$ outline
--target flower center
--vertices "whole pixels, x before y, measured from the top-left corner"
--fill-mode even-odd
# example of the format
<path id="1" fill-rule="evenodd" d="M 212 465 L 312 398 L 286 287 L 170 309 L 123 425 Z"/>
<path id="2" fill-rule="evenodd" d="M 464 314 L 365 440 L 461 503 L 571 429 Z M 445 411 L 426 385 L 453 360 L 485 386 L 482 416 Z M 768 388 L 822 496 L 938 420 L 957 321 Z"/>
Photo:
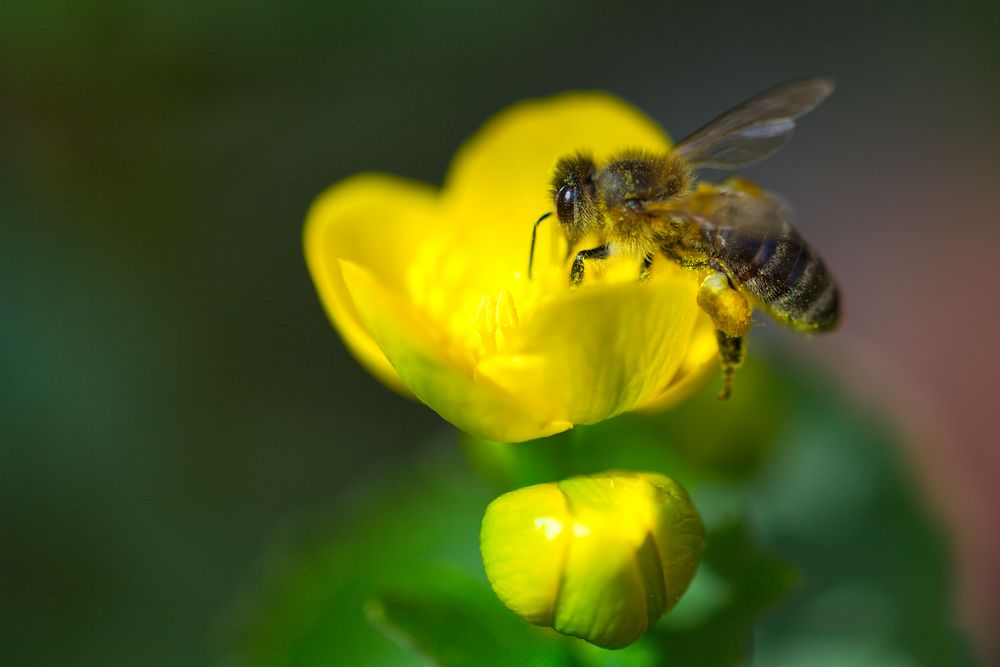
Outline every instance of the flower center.
<path id="1" fill-rule="evenodd" d="M 516 305 L 512 296 L 507 290 L 502 290 L 494 297 L 490 295 L 483 295 L 480 300 L 474 322 L 483 350 L 487 354 L 494 354 L 499 350 L 503 350 L 506 346 L 508 333 L 520 324 Z"/>
<path id="2" fill-rule="evenodd" d="M 489 245 L 475 246 L 464 245 L 453 239 L 441 239 L 436 243 L 421 244 L 407 273 L 407 288 L 414 305 L 439 325 L 445 343 L 460 357 L 473 361 L 510 351 L 520 327 L 531 319 L 538 308 L 551 301 L 565 298 L 575 290 L 609 282 L 628 282 L 638 284 L 639 261 L 633 258 L 616 255 L 605 260 L 586 262 L 584 284 L 572 289 L 569 284 L 570 261 L 566 260 L 566 242 L 558 223 L 539 228 L 532 279 L 527 278 L 529 236 L 525 238 L 524 252 L 516 255 L 496 252 Z"/>

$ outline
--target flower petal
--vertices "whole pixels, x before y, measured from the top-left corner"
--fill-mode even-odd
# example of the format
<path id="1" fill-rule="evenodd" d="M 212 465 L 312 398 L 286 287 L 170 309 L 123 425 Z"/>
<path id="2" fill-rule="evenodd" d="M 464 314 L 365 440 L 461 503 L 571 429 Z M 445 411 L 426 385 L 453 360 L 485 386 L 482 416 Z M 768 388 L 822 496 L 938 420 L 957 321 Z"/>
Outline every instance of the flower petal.
<path id="1" fill-rule="evenodd" d="M 342 182 L 324 192 L 315 202 L 308 213 L 304 236 L 306 260 L 321 299 L 331 319 L 351 351 L 366 368 L 387 385 L 405 394 L 410 393 L 362 323 L 344 284 L 339 260 L 348 260 L 371 270 L 385 282 L 400 286 L 405 279 L 404 271 L 410 259 L 408 254 L 419 239 L 436 220 L 437 197 L 435 191 L 427 186 L 388 175 L 363 174 Z"/>
<path id="2" fill-rule="evenodd" d="M 485 566 L 496 594 L 506 606 L 530 623 L 551 626 L 573 523 L 565 495 L 555 484 L 544 484 L 521 489 L 515 493 L 508 493 L 493 501 L 484 516 L 481 531 L 481 550 Z"/>
<path id="3" fill-rule="evenodd" d="M 698 285 L 690 276 L 678 275 L 640 286 L 633 283 L 621 283 L 588 287 L 542 305 L 532 319 L 523 325 L 509 343 L 506 353 L 482 360 L 476 367 L 476 378 L 486 379 L 561 419 L 577 424 L 591 424 L 643 405 L 662 393 L 688 354 L 692 334 L 699 312 L 695 300 Z"/>
<path id="4" fill-rule="evenodd" d="M 543 437 L 566 430 L 573 425 L 569 422 L 551 419 L 542 412 L 531 410 L 523 403 L 488 381 L 473 381 L 472 357 L 444 343 L 445 334 L 432 322 L 372 276 L 370 272 L 355 264 L 342 262 L 342 273 L 345 284 L 364 326 L 404 383 L 418 398 L 455 426 L 475 436 L 495 441 L 514 442 Z"/>
<path id="5" fill-rule="evenodd" d="M 718 354 L 718 346 L 713 322 L 707 314 L 700 312 L 691 339 L 691 344 L 685 357 L 672 380 L 660 394 L 652 398 L 649 403 L 639 407 L 643 410 L 656 411 L 665 409 L 682 401 L 701 385 L 701 380 L 709 373 L 713 372 L 720 377 L 719 366 L 715 361 Z"/>

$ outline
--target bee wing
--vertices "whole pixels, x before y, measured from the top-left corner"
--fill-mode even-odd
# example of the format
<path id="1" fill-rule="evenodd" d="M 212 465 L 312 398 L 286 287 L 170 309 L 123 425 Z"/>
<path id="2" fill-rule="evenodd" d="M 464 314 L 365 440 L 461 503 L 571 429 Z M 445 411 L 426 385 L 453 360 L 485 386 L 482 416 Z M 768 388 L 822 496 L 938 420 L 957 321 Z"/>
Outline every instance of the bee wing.
<path id="1" fill-rule="evenodd" d="M 645 205 L 648 211 L 659 212 L 668 217 L 679 218 L 695 222 L 700 228 L 728 229 L 763 235 L 771 235 L 785 228 L 792 218 L 793 214 L 790 206 L 783 198 L 763 190 L 748 181 L 734 177 L 717 186 L 702 185 L 693 194 L 678 201 L 671 201 L 660 204 L 650 202 Z"/>
<path id="2" fill-rule="evenodd" d="M 785 144 L 790 138 L 795 125 L 795 119 L 809 112 L 833 92 L 834 86 L 832 80 L 818 77 L 795 80 L 776 86 L 738 105 L 710 122 L 678 143 L 674 152 L 693 167 L 736 168 L 764 158 Z"/>

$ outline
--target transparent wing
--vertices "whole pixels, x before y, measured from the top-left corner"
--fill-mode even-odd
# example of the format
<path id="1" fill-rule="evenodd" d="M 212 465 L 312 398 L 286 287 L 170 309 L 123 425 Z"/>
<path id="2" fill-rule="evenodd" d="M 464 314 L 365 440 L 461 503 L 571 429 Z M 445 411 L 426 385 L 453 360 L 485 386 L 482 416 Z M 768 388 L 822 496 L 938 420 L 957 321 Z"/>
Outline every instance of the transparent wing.
<path id="1" fill-rule="evenodd" d="M 790 207 L 784 199 L 760 188 L 751 182 L 737 177 L 732 177 L 717 185 L 701 184 L 697 190 L 689 196 L 679 200 L 660 203 L 648 202 L 645 206 L 647 210 L 661 213 L 669 217 L 685 219 L 698 224 L 700 229 L 735 230 L 743 233 L 767 236 L 781 233 L 791 221 L 793 215 Z"/>
<path id="2" fill-rule="evenodd" d="M 742 103 L 713 120 L 678 143 L 675 149 L 676 154 L 694 167 L 734 168 L 760 160 L 784 145 L 790 138 L 795 125 L 795 119 L 807 113 L 833 92 L 834 86 L 832 80 L 824 78 L 807 78 L 788 82 L 772 88 Z"/>

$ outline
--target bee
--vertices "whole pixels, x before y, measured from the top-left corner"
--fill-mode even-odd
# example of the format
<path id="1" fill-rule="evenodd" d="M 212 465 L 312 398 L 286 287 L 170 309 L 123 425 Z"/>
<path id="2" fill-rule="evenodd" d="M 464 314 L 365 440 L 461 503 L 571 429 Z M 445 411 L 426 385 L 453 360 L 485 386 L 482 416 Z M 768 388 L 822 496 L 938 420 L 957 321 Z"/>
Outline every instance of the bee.
<path id="1" fill-rule="evenodd" d="M 629 149 L 611 157 L 600 168 L 591 155 L 581 152 L 558 160 L 551 183 L 556 215 L 568 242 L 568 258 L 576 251 L 568 280 L 573 287 L 583 282 L 586 264 L 622 254 L 637 258 L 640 281 L 648 278 L 654 258 L 659 255 L 702 276 L 697 303 L 715 325 L 723 374 L 722 401 L 730 397 L 734 372 L 745 357 L 744 337 L 750 328 L 752 307 L 759 308 L 783 325 L 804 333 L 827 332 L 837 328 L 841 312 L 838 286 L 820 257 L 789 222 L 790 210 L 782 200 L 741 177 L 731 177 L 716 185 L 697 183 L 695 172 L 703 168 L 734 169 L 767 157 L 790 139 L 796 119 L 810 111 L 833 91 L 833 82 L 824 78 L 807 78 L 778 85 L 734 107 L 682 140 L 666 154 Z M 550 212 L 535 222 L 528 273 L 530 279 L 537 226 Z M 595 246 L 575 251 L 583 239 L 596 239 Z"/>

